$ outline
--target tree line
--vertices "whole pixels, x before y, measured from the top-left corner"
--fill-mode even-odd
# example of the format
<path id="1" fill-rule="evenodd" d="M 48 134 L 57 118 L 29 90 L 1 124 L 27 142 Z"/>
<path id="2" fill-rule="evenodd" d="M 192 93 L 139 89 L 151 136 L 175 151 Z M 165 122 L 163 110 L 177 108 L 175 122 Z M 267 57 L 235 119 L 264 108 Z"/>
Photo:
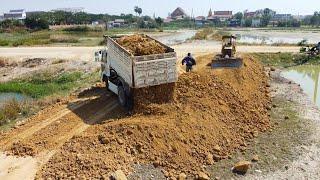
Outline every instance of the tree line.
<path id="1" fill-rule="evenodd" d="M 116 19 L 124 19 L 127 24 L 135 24 L 140 28 L 151 28 L 162 27 L 163 19 L 159 17 L 155 18 L 151 18 L 150 16 L 142 16 L 142 8 L 135 6 L 133 10 L 136 14 L 136 16 L 132 14 L 108 15 L 110 14 L 95 14 L 83 12 L 79 12 L 75 13 L 62 11 L 48 12 L 41 12 L 28 14 L 26 19 L 23 22 L 15 20 L 7 20 L 0 22 L 0 28 L 2 29 L 16 27 L 20 26 L 24 26 L 30 29 L 48 29 L 50 25 L 79 25 L 90 24 L 95 21 L 102 22 L 106 23 L 110 21 L 114 21 Z"/>

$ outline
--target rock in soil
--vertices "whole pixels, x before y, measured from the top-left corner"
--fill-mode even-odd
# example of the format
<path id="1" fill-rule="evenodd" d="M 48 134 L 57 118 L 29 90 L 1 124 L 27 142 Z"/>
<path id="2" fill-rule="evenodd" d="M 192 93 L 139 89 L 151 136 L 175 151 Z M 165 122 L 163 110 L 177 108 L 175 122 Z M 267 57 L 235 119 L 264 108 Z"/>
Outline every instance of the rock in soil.
<path id="1" fill-rule="evenodd" d="M 199 180 L 209 180 L 210 179 L 208 175 L 207 174 L 203 172 L 199 172 L 197 178 Z"/>
<path id="2" fill-rule="evenodd" d="M 182 173 L 178 176 L 178 180 L 185 180 L 187 177 L 185 173 Z"/>
<path id="3" fill-rule="evenodd" d="M 233 172 L 241 174 L 245 174 L 247 172 L 251 165 L 251 162 L 247 161 L 241 161 L 237 163 L 236 163 L 233 168 L 232 167 Z"/>
<path id="4" fill-rule="evenodd" d="M 259 156 L 258 155 L 254 155 L 252 158 L 253 163 L 254 162 L 258 162 L 259 160 Z"/>
<path id="5" fill-rule="evenodd" d="M 113 180 L 127 180 L 127 178 L 123 171 L 122 170 L 118 170 L 116 171 L 112 174 L 110 179 Z"/>

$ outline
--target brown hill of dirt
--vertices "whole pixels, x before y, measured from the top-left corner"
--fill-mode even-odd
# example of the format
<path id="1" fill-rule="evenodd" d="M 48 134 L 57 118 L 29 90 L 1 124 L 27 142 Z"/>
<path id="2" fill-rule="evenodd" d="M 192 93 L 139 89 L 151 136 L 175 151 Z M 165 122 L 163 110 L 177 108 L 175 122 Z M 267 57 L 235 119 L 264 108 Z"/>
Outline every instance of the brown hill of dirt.
<path id="1" fill-rule="evenodd" d="M 155 54 L 161 54 L 166 52 L 166 48 L 154 40 L 151 39 L 144 35 L 136 34 L 137 35 L 124 36 L 116 40 L 117 42 L 135 56 L 139 56 Z"/>
<path id="2" fill-rule="evenodd" d="M 245 64 L 240 70 L 221 70 L 213 71 L 207 67 L 202 67 L 196 72 L 181 75 L 175 86 L 174 101 L 166 104 L 145 104 L 141 101 L 143 109 L 138 109 L 139 114 L 129 117 L 110 119 L 102 124 L 93 126 L 80 136 L 75 137 L 65 144 L 60 152 L 53 156 L 38 174 L 38 178 L 64 178 L 68 177 L 83 178 L 95 178 L 108 177 L 111 172 L 120 169 L 127 173 L 133 172 L 132 165 L 140 163 L 147 164 L 152 164 L 156 167 L 163 168 L 167 175 L 177 177 L 182 171 L 188 175 L 195 175 L 201 172 L 205 172 L 205 165 L 210 165 L 219 160 L 228 157 L 232 151 L 239 149 L 244 150 L 246 146 L 246 141 L 269 128 L 269 120 L 267 108 L 270 104 L 267 86 L 267 79 L 261 65 L 249 57 L 245 57 Z M 211 56 L 205 56 L 197 60 L 200 65 L 208 62 Z"/>

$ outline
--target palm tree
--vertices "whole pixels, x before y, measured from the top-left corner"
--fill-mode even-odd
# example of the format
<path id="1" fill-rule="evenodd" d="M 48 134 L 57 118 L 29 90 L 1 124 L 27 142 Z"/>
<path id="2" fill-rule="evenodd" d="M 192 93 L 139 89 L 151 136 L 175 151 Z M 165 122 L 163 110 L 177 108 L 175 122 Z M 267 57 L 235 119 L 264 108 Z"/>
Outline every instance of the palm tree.
<path id="1" fill-rule="evenodd" d="M 134 7 L 134 11 L 136 14 L 137 17 L 139 7 L 137 6 Z"/>

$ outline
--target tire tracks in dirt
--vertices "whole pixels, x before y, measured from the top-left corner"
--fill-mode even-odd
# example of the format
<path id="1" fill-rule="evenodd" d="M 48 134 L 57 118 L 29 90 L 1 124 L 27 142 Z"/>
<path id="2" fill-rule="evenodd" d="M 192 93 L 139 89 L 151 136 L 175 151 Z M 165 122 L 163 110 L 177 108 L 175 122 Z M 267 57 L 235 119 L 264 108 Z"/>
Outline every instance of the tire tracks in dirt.
<path id="1" fill-rule="evenodd" d="M 67 105 L 64 105 L 61 111 L 59 111 L 43 121 L 38 122 L 40 123 L 35 124 L 29 128 L 23 129 L 23 131 L 19 133 L 17 133 L 13 136 L 9 138 L 4 142 L 0 142 L 1 147 L 5 149 L 6 147 L 15 142 L 19 140 L 21 140 L 33 135 L 33 134 L 46 127 L 52 123 L 56 121 L 74 110 L 75 110 L 85 105 L 85 103 L 81 103 L 73 106 L 68 109 L 67 110 Z"/>
<path id="2" fill-rule="evenodd" d="M 14 164 L 8 166 L 2 167 L 0 162 L 0 169 L 4 169 L 0 177 L 4 178 L 23 177 L 32 177 L 31 179 L 35 178 L 35 173 L 45 164 L 49 161 L 52 156 L 61 151 L 62 146 L 75 136 L 79 135 L 92 126 L 107 118 L 115 114 L 115 110 L 119 107 L 116 97 L 108 93 L 108 94 L 96 99 L 91 99 L 72 106 L 65 106 L 59 111 L 50 116 L 50 112 L 46 112 L 48 118 L 34 124 L 29 128 L 25 129 L 17 134 L 16 135 L 14 130 L 9 133 L 13 135 L 4 141 L 0 139 L 0 144 L 5 146 L 1 146 L 1 149 L 18 156 L 23 156 L 26 154 L 15 154 L 15 150 L 19 151 L 19 146 L 23 147 L 26 145 L 35 149 L 34 157 L 28 157 L 20 158 L 12 156 L 6 156 L 0 160 L 2 162 L 10 162 L 14 160 Z M 31 160 L 26 160 L 26 158 L 31 158 Z M 30 166 L 29 170 L 25 169 Z M 14 146 L 18 144 L 18 147 Z M 36 167 L 34 166 L 36 161 Z"/>

